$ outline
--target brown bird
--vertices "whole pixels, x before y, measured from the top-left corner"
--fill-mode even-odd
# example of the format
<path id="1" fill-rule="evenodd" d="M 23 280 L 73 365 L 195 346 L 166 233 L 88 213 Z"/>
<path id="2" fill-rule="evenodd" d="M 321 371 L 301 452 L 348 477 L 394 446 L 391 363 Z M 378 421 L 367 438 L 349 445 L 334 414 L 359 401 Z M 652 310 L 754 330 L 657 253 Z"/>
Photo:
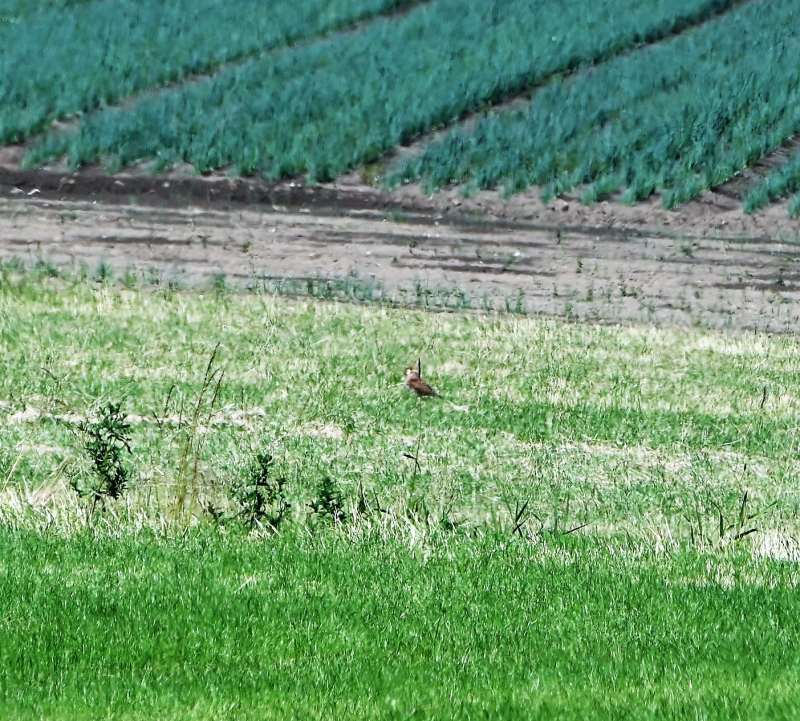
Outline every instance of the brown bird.
<path id="1" fill-rule="evenodd" d="M 426 381 L 422 379 L 418 370 L 415 367 L 411 366 L 406 369 L 405 374 L 406 379 L 405 382 L 408 388 L 415 392 L 420 397 L 435 397 L 439 395 Z"/>

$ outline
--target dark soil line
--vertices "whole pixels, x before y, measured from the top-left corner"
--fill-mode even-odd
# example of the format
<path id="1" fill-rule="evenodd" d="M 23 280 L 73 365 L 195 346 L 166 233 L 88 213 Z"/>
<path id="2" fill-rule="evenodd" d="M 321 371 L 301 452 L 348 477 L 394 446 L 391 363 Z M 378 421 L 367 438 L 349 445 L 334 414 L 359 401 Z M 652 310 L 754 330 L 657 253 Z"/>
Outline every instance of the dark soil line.
<path id="1" fill-rule="evenodd" d="M 738 257 L 733 259 L 724 257 L 721 253 L 711 256 L 700 256 L 696 254 L 692 257 L 680 256 L 676 254 L 668 256 L 660 255 L 649 257 L 645 255 L 640 256 L 638 260 L 677 266 L 685 266 L 689 268 L 694 268 L 706 266 L 743 268 L 748 267 L 753 267 L 757 262 L 769 266 L 785 266 L 800 261 L 800 259 L 784 260 L 776 252 L 758 251 L 752 251 L 749 258 Z"/>
<path id="2" fill-rule="evenodd" d="M 768 281 L 755 282 L 741 281 L 743 282 L 716 283 L 711 287 L 726 290 L 750 290 L 762 292 L 767 291 L 784 294 L 793 294 L 800 293 L 800 284 L 795 284 L 794 288 L 772 279 Z"/>
<path id="3" fill-rule="evenodd" d="M 242 179 L 173 178 L 169 180 L 157 176 L 108 175 L 95 169 L 83 169 L 73 173 L 64 173 L 45 170 L 24 170 L 0 166 L 0 196 L 14 197 L 21 194 L 37 194 L 37 199 L 80 200 L 89 199 L 107 203 L 123 199 L 139 205 L 153 206 L 180 207 L 200 203 L 216 206 L 229 211 L 231 206 L 245 207 L 282 205 L 291 208 L 323 208 L 327 211 L 373 210 L 388 205 L 388 198 L 376 192 L 345 190 L 316 186 L 306 186 L 294 183 L 259 184 Z"/>
<path id="4" fill-rule="evenodd" d="M 582 227 L 577 230 L 569 226 L 559 240 L 554 232 L 561 229 L 546 225 L 531 231 L 538 233 L 537 237 L 529 239 L 514 239 L 501 230 L 479 229 L 468 226 L 472 234 L 447 235 L 440 237 L 415 232 L 413 224 L 409 223 L 407 232 L 377 232 L 366 230 L 342 230 L 315 232 L 310 242 L 323 245 L 334 244 L 367 243 L 371 241 L 380 241 L 387 246 L 408 246 L 418 249 L 460 246 L 479 246 L 484 248 L 531 249 L 551 250 L 557 248 L 563 251 L 578 253 L 594 251 L 594 245 L 608 244 L 618 247 L 634 241 L 632 234 L 614 229 Z M 530 230 L 527 224 L 513 224 L 506 230 L 519 231 Z M 642 233 L 641 238 L 655 238 L 654 233 Z M 549 235 L 553 237 L 543 239 L 540 235 Z M 448 223 L 440 223 L 440 226 L 449 227 Z"/>
<path id="5" fill-rule="evenodd" d="M 488 263 L 481 264 L 473 263 L 451 263 L 424 259 L 420 259 L 420 262 L 412 263 L 400 260 L 392 263 L 393 267 L 417 270 L 438 270 L 458 273 L 473 274 L 514 275 L 530 277 L 556 277 L 555 271 L 515 269 L 516 263 L 510 266 Z"/>
<path id="6" fill-rule="evenodd" d="M 769 284 L 775 284 L 779 286 L 790 285 L 788 284 L 800 286 L 800 271 L 786 271 L 776 268 L 774 269 L 767 269 L 767 272 L 763 272 L 757 273 L 749 271 L 743 274 L 747 281 L 764 283 Z"/>
<path id="7" fill-rule="evenodd" d="M 378 243 L 385 246 L 407 248 L 421 252 L 436 248 L 456 248 L 466 246 L 477 246 L 490 252 L 490 248 L 525 249 L 549 249 L 555 247 L 555 243 L 551 241 L 533 240 L 516 240 L 504 237 L 465 236 L 461 235 L 436 238 L 426 237 L 417 233 L 400 234 L 390 233 L 378 233 L 367 231 L 342 231 L 340 232 L 325 232 L 315 233 L 307 239 L 310 244 L 323 246 L 336 245 L 348 246 L 353 244 L 368 245 Z"/>
<path id="8" fill-rule="evenodd" d="M 185 239 L 173 239 L 166 236 L 160 236 L 156 235 L 152 236 L 134 237 L 130 238 L 117 236 L 109 236 L 102 238 L 95 235 L 88 236 L 84 235 L 80 235 L 70 238 L 69 244 L 82 243 L 88 246 L 93 245 L 113 245 L 128 246 L 132 245 L 157 246 L 173 246 L 190 247 Z M 227 243 L 217 242 L 217 246 L 231 245 L 230 241 Z M 199 244 L 198 242 L 192 244 Z"/>
<path id="9" fill-rule="evenodd" d="M 542 233 L 551 234 L 554 240 L 560 235 L 562 242 L 569 241 L 571 237 L 582 239 L 589 236 L 592 240 L 618 243 L 646 239 L 683 240 L 687 238 L 687 233 L 678 231 L 674 232 L 656 228 L 638 228 L 627 226 L 539 223 L 525 220 L 472 214 L 451 210 L 445 213 L 421 198 L 418 202 L 394 199 L 390 194 L 380 193 L 379 197 L 384 201 L 384 210 L 361 214 L 359 207 L 359 218 L 385 219 L 401 225 L 439 226 L 470 230 L 477 235 L 489 237 L 499 235 L 506 235 L 509 231 Z M 749 237 L 742 236 L 740 243 L 748 242 Z M 425 240 L 439 240 L 427 238 Z"/>
<path id="10" fill-rule="evenodd" d="M 433 238 L 411 232 L 404 234 L 349 230 L 315 233 L 306 240 L 309 244 L 322 246 L 339 245 L 346 246 L 354 243 L 368 245 L 374 240 L 387 247 L 409 248 L 412 252 L 421 253 L 438 248 L 449 248 L 478 247 L 488 255 L 495 249 L 543 250 L 557 252 L 563 256 L 615 260 L 619 257 L 597 256 L 594 247 L 587 247 L 587 243 L 594 245 L 608 244 L 618 249 L 632 238 L 604 237 L 588 239 L 584 235 L 576 238 L 564 233 L 561 241 L 536 239 L 517 240 L 507 236 L 493 237 L 489 235 L 464 235 Z M 723 252 L 730 250 L 739 254 L 746 253 L 753 258 L 770 264 L 796 262 L 800 261 L 800 257 L 790 261 L 779 258 L 789 249 L 771 240 L 776 249 L 738 247 L 730 248 L 700 246 L 694 249 L 692 256 L 678 255 L 679 249 L 674 250 L 675 255 L 659 255 L 660 248 L 656 247 L 652 249 L 637 248 L 640 254 L 634 260 L 682 265 L 693 267 L 706 265 L 725 266 L 741 266 L 746 261 L 740 256 L 734 259 L 724 257 Z M 513 262 L 524 265 L 528 259 L 521 258 Z M 466 258 L 449 254 L 448 258 Z M 725 241 L 717 241 L 718 246 Z M 649 233 L 644 237 L 653 237 Z"/>
<path id="11" fill-rule="evenodd" d="M 29 248 L 42 245 L 41 241 L 31 240 L 27 240 L 19 238 L 3 238 L 3 243 L 12 246 L 17 246 L 22 247 Z M 49 248 L 49 244 L 47 244 Z"/>
<path id="12" fill-rule="evenodd" d="M 410 267 L 424 264 L 434 267 L 442 267 L 446 264 L 455 264 L 482 272 L 488 269 L 500 271 L 504 273 L 513 273 L 526 274 L 521 268 L 532 269 L 538 274 L 537 268 L 555 259 L 548 257 L 523 257 L 508 259 L 478 257 L 474 255 L 461 255 L 455 254 L 435 256 L 428 254 L 409 254 L 393 263 L 395 267 L 406 266 Z"/>
<path id="13" fill-rule="evenodd" d="M 12 199 L 35 194 L 37 203 L 43 201 L 118 203 L 157 208 L 185 208 L 201 204 L 216 210 L 256 210 L 268 214 L 300 209 L 314 215 L 389 220 L 424 226 L 443 226 L 468 229 L 485 235 L 497 235 L 512 231 L 530 231 L 607 238 L 616 242 L 648 238 L 680 240 L 686 237 L 685 233 L 632 227 L 550 224 L 499 218 L 486 218 L 459 212 L 444 213 L 425 197 L 415 201 L 393 199 L 391 195 L 380 191 L 323 185 L 307 185 L 291 182 L 268 183 L 241 178 L 235 179 L 198 177 L 166 178 L 149 175 L 109 175 L 96 168 L 86 168 L 73 172 L 61 172 L 40 169 L 22 170 L 16 167 L 0 165 L 0 196 Z M 191 216 L 179 220 L 189 223 Z"/>

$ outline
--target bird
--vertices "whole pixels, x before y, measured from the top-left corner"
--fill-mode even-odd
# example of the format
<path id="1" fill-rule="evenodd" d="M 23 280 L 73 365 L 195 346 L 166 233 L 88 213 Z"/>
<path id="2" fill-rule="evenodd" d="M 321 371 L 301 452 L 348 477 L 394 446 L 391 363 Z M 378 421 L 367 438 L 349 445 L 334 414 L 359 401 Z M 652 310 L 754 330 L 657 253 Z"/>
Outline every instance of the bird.
<path id="1" fill-rule="evenodd" d="M 418 397 L 438 397 L 439 395 L 421 376 L 418 369 L 413 366 L 409 366 L 405 372 L 405 382 L 407 387 L 416 393 Z"/>

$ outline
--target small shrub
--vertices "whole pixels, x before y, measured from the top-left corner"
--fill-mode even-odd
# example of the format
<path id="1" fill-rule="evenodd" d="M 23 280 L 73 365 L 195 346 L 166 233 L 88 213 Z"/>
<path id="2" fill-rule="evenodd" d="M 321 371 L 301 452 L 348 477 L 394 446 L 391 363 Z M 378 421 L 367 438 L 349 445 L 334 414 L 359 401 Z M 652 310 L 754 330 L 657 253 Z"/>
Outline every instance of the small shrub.
<path id="1" fill-rule="evenodd" d="M 129 472 L 123 463 L 123 452 L 131 453 L 130 440 L 130 425 L 125 421 L 126 416 L 121 409 L 121 403 L 110 403 L 102 410 L 100 419 L 93 422 L 85 421 L 80 424 L 80 429 L 87 437 L 84 450 L 91 460 L 97 483 L 88 489 L 78 489 L 76 482 L 71 485 L 81 495 L 91 495 L 95 504 L 99 500 L 104 502 L 106 498 L 118 499 L 128 486 L 130 481 Z"/>
<path id="2" fill-rule="evenodd" d="M 234 494 L 241 507 L 238 517 L 248 526 L 252 528 L 258 525 L 269 525 L 277 529 L 292 506 L 286 499 L 285 490 L 286 480 L 282 477 L 272 478 L 273 456 L 264 452 L 258 452 L 247 470 L 243 484 Z"/>
<path id="3" fill-rule="evenodd" d="M 226 276 L 224 273 L 220 272 L 213 275 L 211 282 L 212 290 L 215 294 L 220 295 L 225 295 L 228 289 L 227 285 Z"/>
<path id="4" fill-rule="evenodd" d="M 104 259 L 99 262 L 96 271 L 96 280 L 101 283 L 108 283 L 112 281 L 114 273 L 112 268 Z"/>
<path id="5" fill-rule="evenodd" d="M 131 268 L 127 268 L 124 273 L 122 277 L 122 283 L 125 288 L 129 290 L 133 290 L 137 289 L 138 281 L 136 270 Z"/>
<path id="6" fill-rule="evenodd" d="M 337 483 L 331 478 L 326 475 L 319 483 L 317 489 L 317 497 L 310 505 L 312 510 L 320 520 L 329 521 L 335 523 L 340 523 L 344 522 L 345 518 L 342 495 Z"/>

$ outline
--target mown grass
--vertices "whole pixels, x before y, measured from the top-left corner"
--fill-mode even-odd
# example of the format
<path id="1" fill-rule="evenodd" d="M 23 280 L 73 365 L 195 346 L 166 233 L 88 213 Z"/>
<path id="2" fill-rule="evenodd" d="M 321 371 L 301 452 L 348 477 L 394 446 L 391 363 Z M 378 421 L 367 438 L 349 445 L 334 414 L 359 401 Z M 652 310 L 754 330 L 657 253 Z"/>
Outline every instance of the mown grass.
<path id="1" fill-rule="evenodd" d="M 797 712 L 797 453 L 800 345 L 795 338 L 581 325 L 499 315 L 449 314 L 275 298 L 268 295 L 128 290 L 106 283 L 73 283 L 5 271 L 0 286 L 0 715 L 7 718 L 792 718 Z M 78 496 L 95 477 L 84 430 L 114 402 L 128 414 L 132 454 L 122 453 L 129 483 L 118 499 Z M 286 515 L 247 522 L 241 502 L 258 453 L 271 455 L 270 479 L 282 478 Z M 402 368 L 418 359 L 443 398 L 420 402 L 402 386 Z"/>
<path id="2" fill-rule="evenodd" d="M 203 500 L 221 500 L 259 448 L 275 457 L 275 473 L 286 477 L 298 521 L 325 476 L 335 480 L 353 510 L 361 490 L 381 507 L 423 505 L 431 516 L 472 525 L 503 523 L 510 506 L 526 501 L 545 526 L 587 523 L 593 528 L 641 533 L 643 528 L 685 536 L 723 515 L 733 519 L 747 489 L 749 514 L 774 503 L 763 523 L 783 530 L 796 524 L 798 345 L 793 338 L 579 325 L 501 316 L 437 315 L 364 306 L 286 301 L 266 296 L 137 292 L 102 284 L 7 283 L 0 299 L 0 351 L 2 355 L 0 477 L 5 492 L 25 490 L 41 513 L 60 513 L 72 496 L 58 485 L 92 473 L 75 429 L 81 419 L 95 415 L 107 402 L 121 402 L 132 423 L 131 491 L 115 507 L 115 512 L 158 518 L 182 474 L 178 461 L 190 441 L 197 517 Z M 402 368 L 418 359 L 444 399 L 420 403 L 402 386 Z M 225 372 L 212 410 L 210 392 L 204 396 L 196 434 L 190 423 L 216 345 L 215 370 Z M 35 492 L 46 482 L 54 489 L 43 502 Z"/>

